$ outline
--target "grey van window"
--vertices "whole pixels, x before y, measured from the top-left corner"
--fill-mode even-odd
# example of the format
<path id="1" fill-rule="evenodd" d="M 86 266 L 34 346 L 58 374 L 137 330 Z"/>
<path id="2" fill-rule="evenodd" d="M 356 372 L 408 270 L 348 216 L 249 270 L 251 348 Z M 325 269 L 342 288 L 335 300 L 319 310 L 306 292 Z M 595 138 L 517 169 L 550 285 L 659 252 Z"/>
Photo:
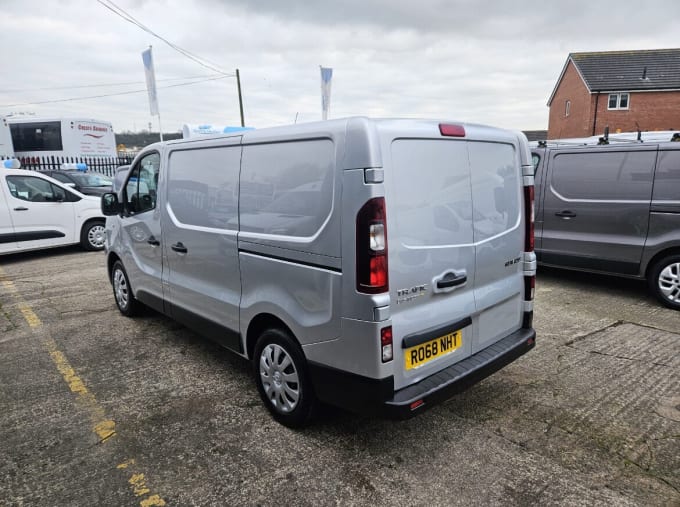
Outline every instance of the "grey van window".
<path id="1" fill-rule="evenodd" d="M 518 225 L 520 220 L 520 189 L 522 185 L 520 181 L 519 164 L 516 159 L 515 151 L 513 145 L 488 142 L 468 142 L 472 188 L 472 200 L 475 212 L 474 222 L 474 241 L 478 242 L 497 235 Z"/>
<path id="2" fill-rule="evenodd" d="M 405 244 L 412 246 L 442 246 L 473 243 L 472 221 L 473 211 L 470 187 L 470 173 L 467 147 L 465 141 L 402 139 L 392 142 L 393 178 L 391 182 L 395 199 L 391 199 L 387 218 L 397 228 L 399 236 Z"/>
<path id="3" fill-rule="evenodd" d="M 157 189 L 160 161 L 160 155 L 155 152 L 147 155 L 140 160 L 135 166 L 130 174 L 126 184 L 125 195 L 126 206 L 129 212 L 134 213 L 141 213 L 155 209 L 157 197 Z"/>
<path id="4" fill-rule="evenodd" d="M 555 155 L 552 172 L 551 187 L 559 194 L 565 198 L 621 201 L 626 200 L 649 200 L 651 189 L 656 152 L 652 151 L 634 151 L 609 152 L 564 153 Z"/>
<path id="5" fill-rule="evenodd" d="M 308 237 L 317 233 L 330 214 L 333 202 L 335 147 L 330 139 L 314 140 L 244 146 L 240 186 L 240 227 L 242 231 L 291 236 Z"/>
<path id="6" fill-rule="evenodd" d="M 168 203 L 176 218 L 183 224 L 194 226 L 238 230 L 238 203 L 237 198 L 241 151 L 241 146 L 232 146 L 195 150 L 174 151 L 170 155 L 168 177 Z"/>
<path id="7" fill-rule="evenodd" d="M 653 195 L 653 199 L 658 200 L 666 200 L 680 202 L 680 150 L 674 150 L 672 151 L 660 151 L 655 180 Z"/>

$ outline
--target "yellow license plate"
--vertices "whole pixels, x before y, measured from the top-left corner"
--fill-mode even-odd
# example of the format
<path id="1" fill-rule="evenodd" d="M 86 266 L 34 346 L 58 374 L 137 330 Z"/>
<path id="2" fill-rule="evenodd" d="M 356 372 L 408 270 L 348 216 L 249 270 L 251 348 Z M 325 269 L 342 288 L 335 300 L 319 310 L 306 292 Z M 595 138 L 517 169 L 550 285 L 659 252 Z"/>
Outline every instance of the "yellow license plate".
<path id="1" fill-rule="evenodd" d="M 404 353 L 405 365 L 405 369 L 408 370 L 420 367 L 437 358 L 450 354 L 462 345 L 462 332 L 458 330 L 416 346 L 405 349 Z"/>

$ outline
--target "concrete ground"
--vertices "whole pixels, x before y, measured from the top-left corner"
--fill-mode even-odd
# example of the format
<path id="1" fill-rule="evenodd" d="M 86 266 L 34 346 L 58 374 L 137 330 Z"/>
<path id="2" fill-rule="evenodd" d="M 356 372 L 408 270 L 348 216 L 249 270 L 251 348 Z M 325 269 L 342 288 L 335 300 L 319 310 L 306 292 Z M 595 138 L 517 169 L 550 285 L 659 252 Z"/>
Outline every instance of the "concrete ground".
<path id="1" fill-rule="evenodd" d="M 457 397 L 407 422 L 370 419 L 327 408 L 313 427 L 296 432 L 274 423 L 260 402 L 246 362 L 157 313 L 130 320 L 118 314 L 105 272 L 103 255 L 69 248 L 0 258 L 0 505 L 54 506 L 85 505 L 436 505 L 680 505 L 680 313 L 663 308 L 647 295 L 644 283 L 545 269 L 539 272 L 535 316 L 538 344 L 529 354 Z"/>

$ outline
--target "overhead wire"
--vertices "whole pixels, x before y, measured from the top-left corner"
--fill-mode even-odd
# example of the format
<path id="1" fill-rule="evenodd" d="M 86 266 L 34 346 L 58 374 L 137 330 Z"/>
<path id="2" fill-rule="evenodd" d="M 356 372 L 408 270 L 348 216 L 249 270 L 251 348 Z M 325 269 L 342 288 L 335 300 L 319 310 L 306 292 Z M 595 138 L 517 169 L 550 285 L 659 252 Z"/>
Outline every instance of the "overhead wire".
<path id="1" fill-rule="evenodd" d="M 127 95 L 138 93 L 146 93 L 148 89 L 141 89 L 139 90 L 132 90 L 108 94 L 96 95 L 80 97 L 75 97 L 63 99 L 59 99 L 11 104 L 4 104 L 0 105 L 2 108 L 45 104 L 76 101 L 99 98 Z M 232 76 L 221 75 L 221 76 L 184 83 L 181 83 L 159 87 L 159 89 L 165 89 L 191 85 L 211 81 L 225 79 Z"/>
<path id="2" fill-rule="evenodd" d="M 200 65 L 213 71 L 231 77 L 235 77 L 235 74 L 231 74 L 218 67 L 218 65 L 179 46 L 158 34 L 132 16 L 123 9 L 117 5 L 111 0 L 97 0 L 97 2 L 120 17 L 167 44 L 171 48 Z"/>
<path id="3" fill-rule="evenodd" d="M 131 81 L 127 82 L 103 83 L 99 84 L 75 85 L 52 87 L 32 88 L 28 88 L 4 90 L 0 90 L 0 93 L 15 93 L 20 92 L 43 91 L 65 90 L 72 89 L 92 88 L 105 87 L 124 86 L 144 83 L 144 81 Z M 176 81 L 189 79 L 210 78 L 219 76 L 228 77 L 221 74 L 213 74 L 211 75 L 200 75 L 170 78 L 164 78 L 156 79 L 157 82 L 166 81 Z"/>

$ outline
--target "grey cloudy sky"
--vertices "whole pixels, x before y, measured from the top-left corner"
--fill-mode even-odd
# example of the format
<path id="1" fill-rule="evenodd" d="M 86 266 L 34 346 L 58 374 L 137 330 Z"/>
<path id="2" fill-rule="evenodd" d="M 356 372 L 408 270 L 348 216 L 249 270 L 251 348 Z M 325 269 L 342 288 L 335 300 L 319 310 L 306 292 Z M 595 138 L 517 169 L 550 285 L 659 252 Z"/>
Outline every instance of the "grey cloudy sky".
<path id="1" fill-rule="evenodd" d="M 240 69 L 247 125 L 262 127 L 321 119 L 319 64 L 334 68 L 330 116 L 427 117 L 476 122 L 517 129 L 547 129 L 547 101 L 569 52 L 680 47 L 680 14 L 676 1 L 574 1 L 364 0 L 113 0 L 115 4 L 173 43 L 229 71 Z M 62 102 L 38 103 L 145 89 L 141 52 L 153 45 L 163 131 L 178 131 L 184 123 L 240 124 L 235 78 L 231 77 L 185 86 L 165 87 L 202 79 L 176 79 L 216 74 L 187 58 L 93 0 L 1 0 L 0 115 L 23 112 L 44 116 L 79 116 L 111 121 L 116 131 L 147 129 L 150 120 L 157 131 L 157 119 L 150 116 L 146 92 Z"/>

